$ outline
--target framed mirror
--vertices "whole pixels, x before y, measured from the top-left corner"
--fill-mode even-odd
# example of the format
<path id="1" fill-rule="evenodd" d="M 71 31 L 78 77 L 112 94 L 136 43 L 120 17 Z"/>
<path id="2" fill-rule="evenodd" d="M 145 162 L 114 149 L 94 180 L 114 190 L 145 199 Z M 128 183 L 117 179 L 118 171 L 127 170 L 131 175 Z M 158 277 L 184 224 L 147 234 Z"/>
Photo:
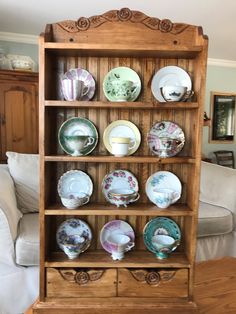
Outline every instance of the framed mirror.
<path id="1" fill-rule="evenodd" d="M 228 93 L 215 92 L 211 92 L 211 102 L 210 117 L 212 122 L 210 127 L 209 138 L 209 142 L 214 143 L 230 143 L 234 142 L 235 136 L 235 100 L 236 94 Z"/>

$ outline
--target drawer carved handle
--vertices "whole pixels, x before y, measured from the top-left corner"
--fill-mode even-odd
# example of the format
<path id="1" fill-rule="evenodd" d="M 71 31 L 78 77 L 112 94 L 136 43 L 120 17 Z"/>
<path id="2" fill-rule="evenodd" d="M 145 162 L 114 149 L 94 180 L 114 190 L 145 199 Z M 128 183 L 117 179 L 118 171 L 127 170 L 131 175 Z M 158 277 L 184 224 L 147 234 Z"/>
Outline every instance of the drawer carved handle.
<path id="1" fill-rule="evenodd" d="M 84 285 L 88 283 L 90 281 L 96 281 L 100 279 L 104 273 L 106 271 L 102 270 L 98 270 L 80 271 L 77 272 L 77 271 L 73 269 L 60 269 L 59 272 L 63 279 L 64 279 L 70 282 L 75 282 L 80 285 Z"/>
<path id="2" fill-rule="evenodd" d="M 134 278 L 138 281 L 142 282 L 146 282 L 148 285 L 157 286 L 162 282 L 164 283 L 170 281 L 174 278 L 176 271 L 170 271 L 162 270 L 158 272 L 159 271 L 143 270 L 145 269 L 141 270 L 131 270 L 130 272 Z"/>

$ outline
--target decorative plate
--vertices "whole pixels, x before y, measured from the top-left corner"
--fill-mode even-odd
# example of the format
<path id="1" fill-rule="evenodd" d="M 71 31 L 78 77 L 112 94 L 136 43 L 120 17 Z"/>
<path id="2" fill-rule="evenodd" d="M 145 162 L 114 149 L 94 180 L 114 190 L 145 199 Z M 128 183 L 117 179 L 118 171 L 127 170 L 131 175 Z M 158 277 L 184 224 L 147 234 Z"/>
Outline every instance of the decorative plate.
<path id="1" fill-rule="evenodd" d="M 93 98 L 93 97 L 95 93 L 95 81 L 91 73 L 90 73 L 86 70 L 82 68 L 73 68 L 66 72 L 62 77 L 62 79 L 68 78 L 69 79 L 76 79 L 80 80 L 84 82 L 84 85 L 89 87 L 89 89 L 88 93 L 81 98 L 82 101 L 87 101 Z"/>
<path id="2" fill-rule="evenodd" d="M 63 244 L 69 236 L 74 235 L 78 235 L 84 238 L 85 238 L 85 240 L 81 249 L 81 253 L 88 249 L 91 243 L 92 237 L 92 232 L 90 228 L 87 223 L 82 220 L 74 218 L 71 218 L 61 223 L 57 230 L 56 235 L 56 240 L 59 247 L 63 250 Z"/>
<path id="3" fill-rule="evenodd" d="M 148 145 L 152 153 L 162 158 L 170 157 L 174 156 L 179 153 L 182 149 L 184 145 L 185 141 L 185 136 L 183 131 L 176 123 L 169 121 L 161 121 L 154 124 L 149 132 L 147 137 Z"/>
<path id="4" fill-rule="evenodd" d="M 111 234 L 121 234 L 129 236 L 129 237 L 133 243 L 135 240 L 135 235 L 134 231 L 130 225 L 126 222 L 121 220 L 112 220 L 104 225 L 100 233 L 100 240 L 101 244 L 105 251 L 112 253 L 112 249 L 111 245 L 107 242 L 107 240 Z"/>
<path id="5" fill-rule="evenodd" d="M 179 227 L 174 220 L 171 219 L 166 217 L 156 217 L 149 221 L 145 226 L 143 231 L 143 235 L 144 243 L 148 250 L 154 253 L 157 253 L 157 249 L 153 246 L 152 241 L 152 237 L 156 235 L 166 235 L 170 236 L 176 240 L 180 241 L 181 237 L 181 232 Z"/>
<path id="6" fill-rule="evenodd" d="M 106 199 L 106 200 L 110 202 L 111 200 L 108 195 L 109 190 L 118 189 L 123 188 L 121 189 L 126 189 L 131 190 L 137 193 L 139 189 L 138 182 L 134 175 L 130 172 L 126 170 L 115 170 L 106 175 L 103 180 L 102 185 L 102 191 Z"/>
<path id="7" fill-rule="evenodd" d="M 162 97 L 160 89 L 161 87 L 169 85 L 175 85 L 186 86 L 189 92 L 192 88 L 192 83 L 191 79 L 189 75 L 186 71 L 181 68 L 177 66 L 167 66 L 160 69 L 160 70 L 156 72 L 152 79 L 151 86 L 151 90 L 153 95 L 158 101 L 162 102 L 166 102 L 164 98 Z"/>
<path id="8" fill-rule="evenodd" d="M 93 143 L 91 145 L 87 146 L 81 150 L 81 154 L 83 155 L 87 155 L 92 152 L 95 148 L 97 144 L 98 140 L 98 133 L 96 128 L 93 123 L 89 120 L 81 117 L 74 117 L 65 121 L 61 126 L 58 133 L 58 140 L 61 147 L 66 153 L 72 155 L 74 151 L 70 148 L 65 139 L 64 136 L 79 135 L 85 135 L 93 137 L 95 139 Z"/>
<path id="9" fill-rule="evenodd" d="M 130 97 L 126 100 L 124 101 L 135 101 L 139 95 L 141 90 L 141 81 L 138 75 L 135 71 L 128 67 L 117 67 L 108 72 L 104 79 L 103 84 L 103 90 L 106 97 L 109 101 L 117 101 L 117 100 L 113 93 L 113 86 L 111 82 L 115 80 L 126 81 L 131 81 L 135 84 L 136 88 L 134 93 L 132 93 Z"/>
<path id="10" fill-rule="evenodd" d="M 156 194 L 154 190 L 159 189 L 173 189 L 171 190 L 178 192 L 181 196 L 182 187 L 181 183 L 179 179 L 176 175 L 171 172 L 167 171 L 158 171 L 149 177 L 146 183 L 145 187 L 146 193 L 150 201 L 156 204 Z"/>
<path id="11" fill-rule="evenodd" d="M 135 124 L 129 121 L 125 120 L 116 120 L 108 125 L 104 131 L 103 136 L 103 141 L 106 148 L 111 154 L 112 152 L 112 138 L 115 137 L 129 137 L 131 140 L 131 145 L 133 142 L 134 146 L 128 151 L 128 155 L 132 155 L 138 148 L 141 142 L 141 135 L 139 130 Z"/>
<path id="12" fill-rule="evenodd" d="M 70 195 L 79 194 L 86 194 L 90 196 L 92 195 L 93 189 L 93 185 L 92 181 L 88 175 L 84 172 L 80 170 L 72 170 L 65 172 L 59 179 L 57 188 L 59 196 L 68 198 Z"/>

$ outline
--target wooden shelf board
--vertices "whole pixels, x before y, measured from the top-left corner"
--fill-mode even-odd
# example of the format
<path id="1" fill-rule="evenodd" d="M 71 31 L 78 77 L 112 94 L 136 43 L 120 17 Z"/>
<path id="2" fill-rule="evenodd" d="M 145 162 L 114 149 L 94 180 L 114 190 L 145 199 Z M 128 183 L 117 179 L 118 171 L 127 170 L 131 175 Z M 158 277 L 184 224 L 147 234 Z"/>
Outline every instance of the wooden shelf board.
<path id="1" fill-rule="evenodd" d="M 161 158 L 160 158 L 156 156 L 134 156 L 116 157 L 111 155 L 101 156 L 102 155 L 96 156 L 91 155 L 89 156 L 82 156 L 76 157 L 68 155 L 48 155 L 44 157 L 45 161 L 56 162 L 84 162 L 89 163 L 87 162 L 96 163 L 148 163 L 171 164 L 192 164 L 196 162 L 196 159 L 188 156 L 179 157 Z"/>
<path id="2" fill-rule="evenodd" d="M 185 46 L 175 45 L 166 45 L 150 44 L 144 48 L 143 46 L 132 44 L 132 48 L 127 44 L 117 44 L 113 43 L 112 45 L 103 43 L 68 43 L 64 42 L 60 43 L 50 42 L 45 42 L 44 45 L 45 53 L 52 53 L 59 56 L 117 56 L 144 56 L 169 58 L 170 57 L 194 58 L 202 51 L 203 47 L 201 46 L 191 46 L 183 45 Z"/>
<path id="3" fill-rule="evenodd" d="M 186 205 L 182 204 L 175 204 L 170 206 L 169 209 L 158 209 L 155 205 L 151 204 L 142 204 L 144 203 L 136 204 L 130 204 L 127 208 L 123 207 L 118 208 L 114 205 L 108 204 L 96 204 L 90 203 L 78 209 L 74 210 L 67 209 L 60 204 L 56 204 L 49 207 L 45 209 L 45 215 L 65 215 L 84 216 L 91 215 L 96 216 L 105 215 L 109 216 L 110 215 L 116 215 L 147 216 L 173 216 L 171 217 L 180 216 L 194 216 L 195 213 L 189 209 Z"/>
<path id="4" fill-rule="evenodd" d="M 141 267 L 150 268 L 189 268 L 190 264 L 187 259 L 183 253 L 172 253 L 168 259 L 161 260 L 156 258 L 154 254 L 150 252 L 146 251 L 131 251 L 126 254 L 124 259 L 120 261 L 115 261 L 111 258 L 110 253 L 103 250 L 99 250 L 95 251 L 89 251 L 85 252 L 75 259 L 69 260 L 66 255 L 62 252 L 56 252 L 52 253 L 50 257 L 45 261 L 45 267 L 85 267 L 92 268 L 96 267 L 101 268 L 137 268 Z"/>
<path id="5" fill-rule="evenodd" d="M 149 109 L 147 110 L 154 109 L 159 109 L 163 110 L 172 109 L 194 109 L 198 108 L 198 103 L 196 102 L 168 102 L 170 103 L 164 102 L 165 103 L 142 101 L 144 102 L 122 102 L 88 101 L 72 101 L 50 100 L 46 100 L 45 102 L 45 106 L 48 107 L 65 107 L 69 108 L 73 107 L 78 108 L 90 108 L 92 109 L 97 108 L 112 109 L 116 108 L 125 109 L 143 109 L 141 110 Z"/>

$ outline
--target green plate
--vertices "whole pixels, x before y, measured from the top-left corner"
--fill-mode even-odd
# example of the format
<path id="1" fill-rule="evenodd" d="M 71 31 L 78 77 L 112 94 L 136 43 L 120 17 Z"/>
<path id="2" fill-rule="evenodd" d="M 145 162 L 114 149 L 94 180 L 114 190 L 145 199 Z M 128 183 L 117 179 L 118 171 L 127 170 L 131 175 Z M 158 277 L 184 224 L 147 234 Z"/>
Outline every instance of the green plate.
<path id="1" fill-rule="evenodd" d="M 148 250 L 156 254 L 158 253 L 157 249 L 153 246 L 152 242 L 152 238 L 153 236 L 163 234 L 161 235 L 166 235 L 170 236 L 176 240 L 180 241 L 181 237 L 181 232 L 179 227 L 174 220 L 171 219 L 166 217 L 156 217 L 149 221 L 145 226 L 143 231 L 143 235 L 144 243 Z"/>
<path id="2" fill-rule="evenodd" d="M 69 147 L 64 138 L 65 134 L 66 136 L 79 135 L 86 135 L 90 136 L 94 138 L 94 143 L 86 147 L 81 150 L 82 155 L 86 155 L 92 152 L 95 148 L 97 144 L 98 140 L 98 133 L 96 128 L 93 123 L 89 120 L 81 117 L 74 117 L 65 121 L 61 126 L 58 133 L 58 140 L 61 147 L 66 153 L 72 155 L 74 151 Z"/>
<path id="3" fill-rule="evenodd" d="M 141 81 L 138 75 L 135 71 L 128 67 L 117 67 L 108 72 L 104 79 L 103 84 L 103 90 L 106 97 L 109 101 L 115 101 L 113 102 L 120 101 L 126 101 L 130 102 L 131 101 L 135 101 L 139 95 L 141 90 Z M 114 95 L 112 83 L 110 83 L 114 80 L 127 81 L 131 81 L 135 84 L 136 88 L 134 93 L 126 100 L 118 100 Z"/>

